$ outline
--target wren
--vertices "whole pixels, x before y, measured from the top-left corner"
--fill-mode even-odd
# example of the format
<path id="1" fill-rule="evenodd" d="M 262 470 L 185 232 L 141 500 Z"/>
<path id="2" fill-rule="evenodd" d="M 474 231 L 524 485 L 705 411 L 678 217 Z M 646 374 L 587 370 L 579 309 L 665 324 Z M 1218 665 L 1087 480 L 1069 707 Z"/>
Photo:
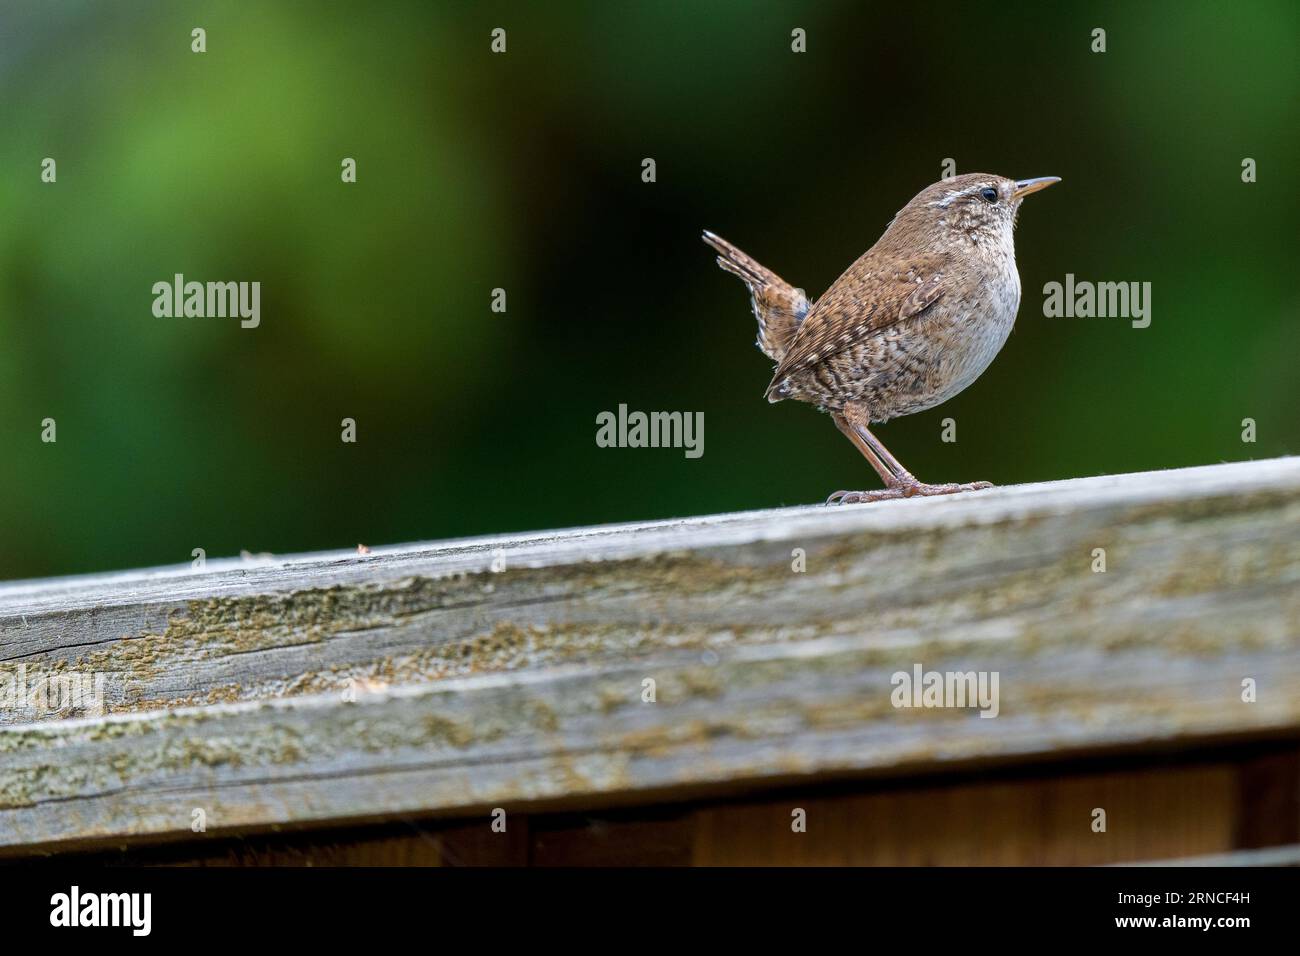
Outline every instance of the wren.
<path id="1" fill-rule="evenodd" d="M 758 325 L 757 345 L 777 366 L 765 396 L 772 402 L 790 399 L 812 403 L 826 412 L 884 480 L 884 490 L 834 493 L 827 501 L 847 503 L 923 495 L 941 495 L 993 487 L 987 482 L 928 485 L 911 474 L 871 432 L 869 426 L 932 408 L 965 390 L 986 369 L 1011 334 L 1022 292 L 1016 267 L 1013 234 L 1022 198 L 1061 180 L 1055 176 L 1016 181 L 995 175 L 975 173 L 956 176 L 926 187 L 900 210 L 877 242 L 851 265 L 816 302 L 725 240 L 706 230 L 702 238 L 719 253 L 718 264 L 747 284 Z"/>

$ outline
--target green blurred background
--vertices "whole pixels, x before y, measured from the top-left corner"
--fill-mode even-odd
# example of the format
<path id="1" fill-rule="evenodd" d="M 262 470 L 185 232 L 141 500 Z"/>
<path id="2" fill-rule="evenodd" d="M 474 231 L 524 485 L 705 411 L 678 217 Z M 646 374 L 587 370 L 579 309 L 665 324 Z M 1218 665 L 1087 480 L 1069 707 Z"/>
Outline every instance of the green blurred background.
<path id="1" fill-rule="evenodd" d="M 923 479 L 1009 483 L 1276 456 L 1300 450 L 1296 252 L 1300 4 L 1278 3 L 951 4 L 777 3 L 92 2 L 7 0 L 0 15 L 0 579 L 188 562 L 192 550 L 287 552 L 814 502 L 840 487 L 875 487 L 877 477 L 825 417 L 806 405 L 763 401 L 771 366 L 753 346 L 754 326 L 742 285 L 718 270 L 697 233 L 710 227 L 815 296 L 877 238 L 895 211 L 955 158 L 958 170 L 1065 179 L 1024 206 L 1017 238 L 1024 297 L 1016 332 L 986 375 L 946 406 L 884 426 L 881 439 Z M 191 279 L 261 281 L 262 327 L 244 331 L 234 319 L 155 319 L 150 286 L 179 272 Z M 1083 280 L 1152 282 L 1152 326 L 1135 331 L 1125 319 L 1043 319 L 1041 286 L 1070 272 Z M 705 412 L 704 457 L 689 461 L 679 449 L 598 449 L 595 416 L 618 407 Z M 358 183 L 340 183 L 340 160 L 357 158 Z M 508 30 L 508 53 L 489 52 L 492 28 Z M 194 26 L 206 28 L 208 53 L 189 52 Z M 357 419 L 358 443 L 340 442 L 342 418 Z M 58 160 L 57 184 L 39 181 L 45 156 Z M 1241 183 L 1242 158 L 1258 161 L 1258 183 Z M 1092 28 L 1107 29 L 1107 53 L 1090 52 Z M 958 442 L 939 441 L 944 417 L 958 420 Z M 789 51 L 793 28 L 807 30 L 808 53 Z M 507 289 L 508 312 L 489 311 L 494 287 Z M 57 420 L 57 444 L 40 442 L 43 418 Z M 1244 417 L 1258 421 L 1258 443 L 1240 441 Z M 642 158 L 656 159 L 658 182 L 641 182 Z"/>

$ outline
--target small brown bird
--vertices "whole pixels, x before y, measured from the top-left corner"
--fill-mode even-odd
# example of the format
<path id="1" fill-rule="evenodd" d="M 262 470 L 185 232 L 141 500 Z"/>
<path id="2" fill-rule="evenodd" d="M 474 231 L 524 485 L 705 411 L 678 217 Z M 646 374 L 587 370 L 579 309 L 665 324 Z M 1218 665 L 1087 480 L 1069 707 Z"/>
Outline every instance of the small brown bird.
<path id="1" fill-rule="evenodd" d="M 759 328 L 757 346 L 778 365 L 766 394 L 771 403 L 789 398 L 813 403 L 826 412 L 884 480 L 885 490 L 833 493 L 827 503 L 955 493 L 991 487 L 989 482 L 934 485 L 919 482 L 873 435 L 868 426 L 932 408 L 964 390 L 986 369 L 1006 341 L 1016 318 L 1021 289 L 1015 262 L 1013 232 L 1022 198 L 1061 180 L 1055 176 L 1017 181 L 977 172 L 953 177 L 925 188 L 899 211 L 878 241 L 813 304 L 797 289 L 726 241 L 706 230 L 703 239 L 719 253 L 718 264 L 746 282 Z"/>

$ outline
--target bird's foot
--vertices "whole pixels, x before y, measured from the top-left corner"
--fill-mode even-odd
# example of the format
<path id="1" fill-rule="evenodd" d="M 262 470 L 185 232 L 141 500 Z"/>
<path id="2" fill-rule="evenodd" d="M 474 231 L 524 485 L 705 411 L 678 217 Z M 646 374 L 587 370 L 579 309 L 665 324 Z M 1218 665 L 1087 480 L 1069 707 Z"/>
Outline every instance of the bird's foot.
<path id="1" fill-rule="evenodd" d="M 827 499 L 826 504 L 851 504 L 911 497 L 944 495 L 993 488 L 992 483 L 985 481 L 936 485 L 921 482 L 913 479 L 900 481 L 886 488 L 872 491 L 837 491 Z"/>

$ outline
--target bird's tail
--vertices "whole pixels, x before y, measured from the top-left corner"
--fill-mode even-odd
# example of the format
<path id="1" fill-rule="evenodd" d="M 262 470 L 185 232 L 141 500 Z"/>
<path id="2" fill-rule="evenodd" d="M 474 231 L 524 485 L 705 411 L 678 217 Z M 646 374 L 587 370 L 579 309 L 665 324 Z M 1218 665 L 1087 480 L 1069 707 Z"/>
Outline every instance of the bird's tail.
<path id="1" fill-rule="evenodd" d="M 775 362 L 780 363 L 810 305 L 803 291 L 792 286 L 733 245 L 713 233 L 704 231 L 703 240 L 718 252 L 718 266 L 739 277 L 747 286 L 751 294 L 753 311 L 758 322 L 757 346 Z"/>

